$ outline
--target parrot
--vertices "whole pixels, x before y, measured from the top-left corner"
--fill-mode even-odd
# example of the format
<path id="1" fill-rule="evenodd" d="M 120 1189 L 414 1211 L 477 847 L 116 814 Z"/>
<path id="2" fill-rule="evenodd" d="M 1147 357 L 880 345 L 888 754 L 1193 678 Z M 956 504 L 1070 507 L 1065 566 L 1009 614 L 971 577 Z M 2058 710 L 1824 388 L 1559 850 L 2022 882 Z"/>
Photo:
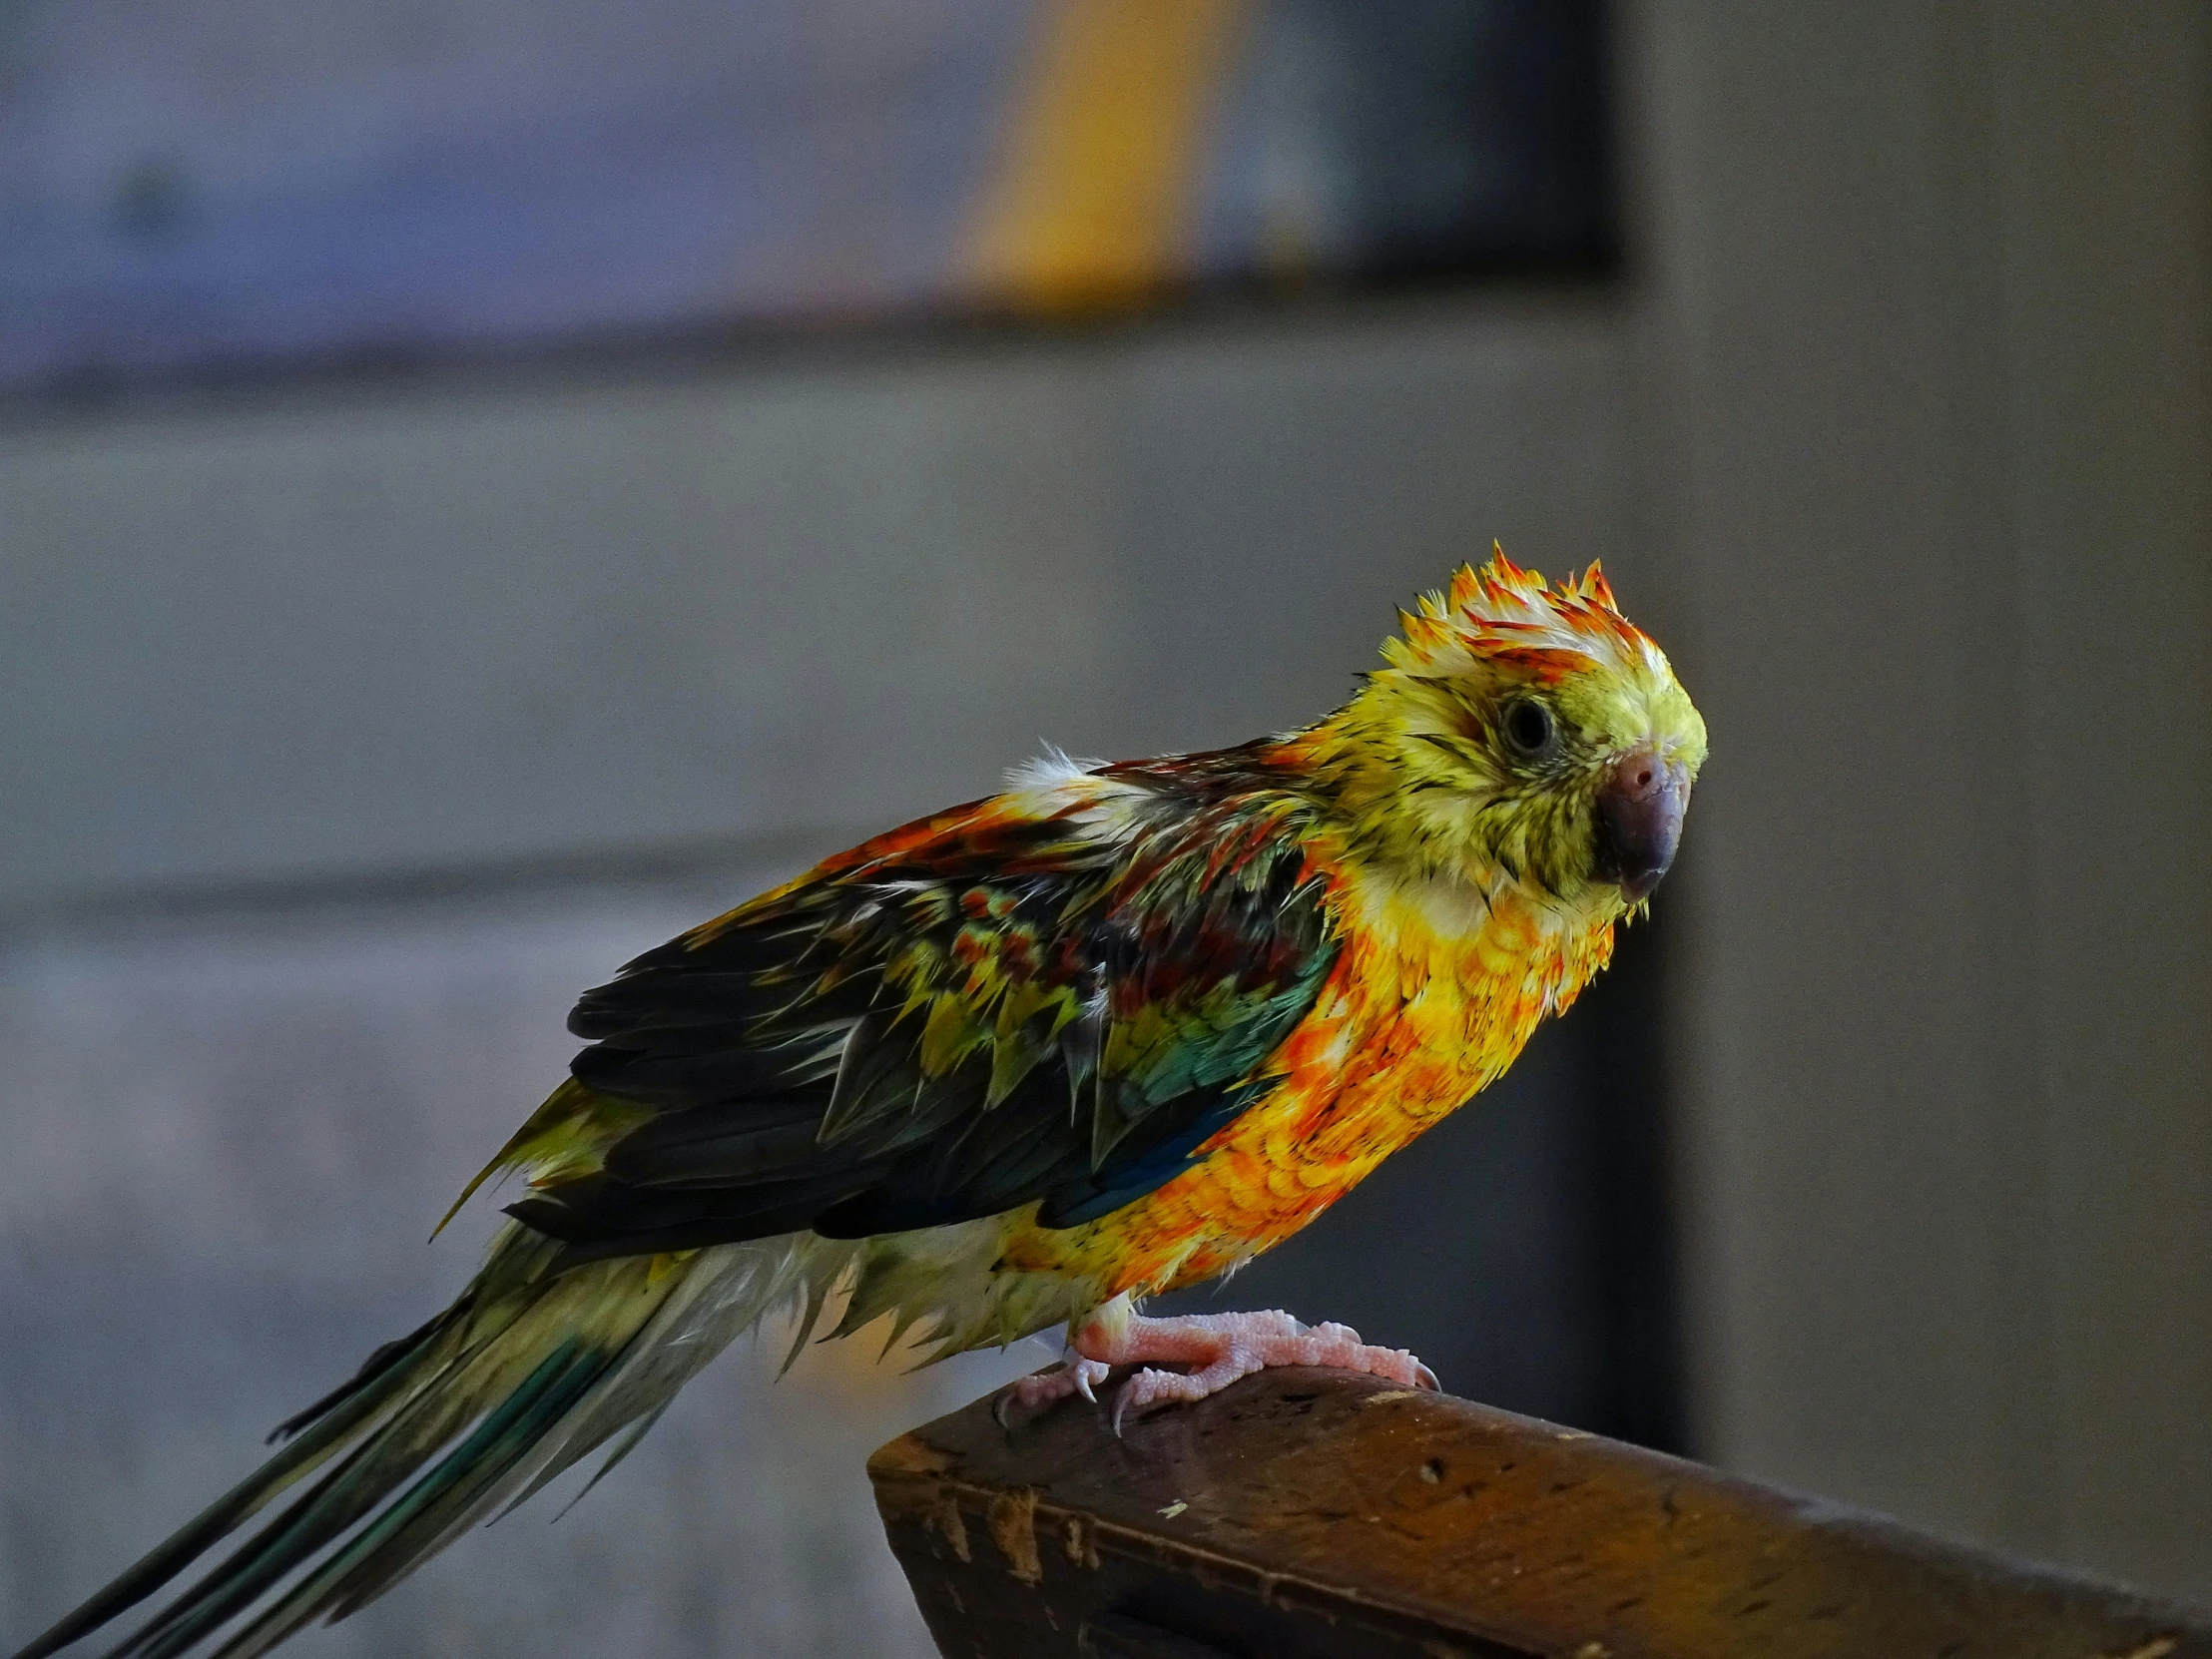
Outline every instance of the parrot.
<path id="1" fill-rule="evenodd" d="M 1504 1073 L 1539 1022 L 1572 1004 L 1671 865 L 1707 741 L 1704 723 L 1657 644 L 1624 617 L 1598 563 L 1555 584 L 1493 553 L 1416 600 L 1347 704 L 1313 725 L 1228 749 L 1109 764 L 1048 753 L 1009 774 L 1005 791 L 881 833 L 638 957 L 576 1003 L 568 1027 L 585 1044 L 560 1083 L 454 1203 L 496 1176 L 524 1178 L 479 1272 L 444 1312 L 372 1353 L 351 1378 L 278 1427 L 269 1461 L 17 1655 L 42 1659 L 112 1623 L 282 1499 L 281 1505 L 112 1651 L 117 1659 L 169 1659 L 220 1641 L 220 1659 L 259 1656 L 309 1622 L 356 1611 L 478 1520 L 504 1512 L 601 1447 L 604 1476 L 719 1351 L 773 1317 L 790 1319 L 793 1349 L 881 1323 L 928 1361 L 1065 1327 L 1065 1364 L 1014 1383 L 999 1405 L 1022 1413 L 1095 1392 L 1121 1370 L 1113 1417 L 1200 1399 L 1267 1366 L 1341 1366 L 1422 1388 L 1437 1381 L 1412 1355 L 1278 1312 L 1147 1317 L 1144 1299 L 1225 1275 L 1311 1223 L 1386 1158 Z"/>

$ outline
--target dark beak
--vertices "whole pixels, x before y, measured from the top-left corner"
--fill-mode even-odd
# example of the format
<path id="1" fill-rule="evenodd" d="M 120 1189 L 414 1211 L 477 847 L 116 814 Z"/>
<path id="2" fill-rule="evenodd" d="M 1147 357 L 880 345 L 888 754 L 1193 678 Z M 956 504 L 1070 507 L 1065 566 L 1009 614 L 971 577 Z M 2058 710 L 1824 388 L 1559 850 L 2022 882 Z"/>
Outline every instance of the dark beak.
<path id="1" fill-rule="evenodd" d="M 1654 890 L 1672 862 L 1678 844 L 1689 792 L 1688 772 L 1678 763 L 1663 762 L 1649 746 L 1633 750 L 1614 764 L 1596 797 L 1596 854 L 1592 872 L 1595 879 L 1617 883 L 1628 903 L 1640 902 Z"/>

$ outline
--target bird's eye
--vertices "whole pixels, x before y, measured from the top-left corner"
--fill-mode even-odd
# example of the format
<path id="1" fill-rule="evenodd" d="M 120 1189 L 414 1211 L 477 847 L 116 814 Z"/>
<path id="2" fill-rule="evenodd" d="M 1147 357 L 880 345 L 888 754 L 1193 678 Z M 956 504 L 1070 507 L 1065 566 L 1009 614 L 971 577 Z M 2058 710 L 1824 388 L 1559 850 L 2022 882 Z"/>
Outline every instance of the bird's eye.
<path id="1" fill-rule="evenodd" d="M 1543 704 L 1532 699 L 1522 698 L 1511 703 L 1504 712 L 1502 728 L 1508 747 L 1518 756 L 1532 760 L 1546 758 L 1556 749 L 1557 731 L 1552 714 Z"/>

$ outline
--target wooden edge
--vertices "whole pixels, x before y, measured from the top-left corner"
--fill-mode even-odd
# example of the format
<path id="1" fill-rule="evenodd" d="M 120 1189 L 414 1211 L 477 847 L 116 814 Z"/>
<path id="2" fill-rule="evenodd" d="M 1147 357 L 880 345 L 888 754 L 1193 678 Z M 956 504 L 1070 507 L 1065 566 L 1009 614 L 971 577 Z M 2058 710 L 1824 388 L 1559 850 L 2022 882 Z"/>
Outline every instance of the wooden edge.
<path id="1" fill-rule="evenodd" d="M 1153 1411 L 1116 1438 L 1100 1411 L 1071 1399 L 1002 1429 L 983 1399 L 883 1445 L 867 1465 L 888 1536 L 942 1651 L 958 1656 L 1157 1655 L 1165 1659 L 1420 1655 L 1428 1659 L 1703 1659 L 1731 1655 L 1953 1659 L 2212 1659 L 2212 1614 L 1919 1532 L 1898 1522 L 1555 1425 L 1350 1374 L 1289 1369 L 1259 1375 L 1200 1404 Z"/>

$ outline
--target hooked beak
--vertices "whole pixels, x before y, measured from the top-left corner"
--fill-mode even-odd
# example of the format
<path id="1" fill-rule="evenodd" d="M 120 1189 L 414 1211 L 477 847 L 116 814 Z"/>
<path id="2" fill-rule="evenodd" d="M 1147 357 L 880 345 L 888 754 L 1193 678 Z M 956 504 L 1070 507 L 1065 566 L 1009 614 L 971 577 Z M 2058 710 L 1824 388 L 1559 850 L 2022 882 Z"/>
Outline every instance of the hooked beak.
<path id="1" fill-rule="evenodd" d="M 1628 903 L 1640 902 L 1654 890 L 1672 862 L 1678 844 L 1689 792 L 1688 772 L 1680 763 L 1661 760 L 1653 746 L 1635 748 L 1613 764 L 1596 797 L 1596 853 L 1592 871 L 1595 879 L 1617 883 Z"/>

